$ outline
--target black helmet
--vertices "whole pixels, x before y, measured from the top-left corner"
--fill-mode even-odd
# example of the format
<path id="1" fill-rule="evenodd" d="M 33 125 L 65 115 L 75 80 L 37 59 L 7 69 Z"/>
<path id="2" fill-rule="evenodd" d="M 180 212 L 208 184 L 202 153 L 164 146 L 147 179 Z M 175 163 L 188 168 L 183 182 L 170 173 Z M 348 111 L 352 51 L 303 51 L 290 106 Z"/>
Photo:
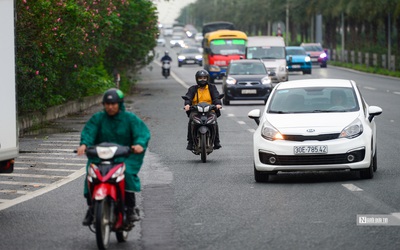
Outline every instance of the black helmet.
<path id="1" fill-rule="evenodd" d="M 167 51 L 165 51 L 165 55 L 168 55 L 170 53 Z"/>
<path id="2" fill-rule="evenodd" d="M 118 89 L 114 88 L 112 88 L 108 90 L 104 93 L 103 100 L 103 104 L 106 103 L 119 103 L 123 102 L 124 95 L 122 91 Z"/>
<path id="3" fill-rule="evenodd" d="M 209 73 L 205 70 L 204 69 L 202 70 L 197 71 L 195 76 L 196 80 L 196 83 L 201 87 L 202 87 L 208 84 L 210 78 Z M 203 80 L 199 81 L 198 78 L 199 77 L 207 77 L 207 80 L 205 81 Z"/>

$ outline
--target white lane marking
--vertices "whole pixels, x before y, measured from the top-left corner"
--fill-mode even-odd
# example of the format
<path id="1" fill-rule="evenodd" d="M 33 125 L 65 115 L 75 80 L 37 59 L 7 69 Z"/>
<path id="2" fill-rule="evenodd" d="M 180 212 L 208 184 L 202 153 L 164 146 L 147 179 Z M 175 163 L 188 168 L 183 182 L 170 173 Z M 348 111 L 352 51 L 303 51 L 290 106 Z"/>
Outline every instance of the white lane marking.
<path id="1" fill-rule="evenodd" d="M 392 92 L 395 94 L 400 95 L 400 92 Z"/>
<path id="2" fill-rule="evenodd" d="M 400 219 L 400 213 L 392 213 L 390 214 L 399 219 Z"/>
<path id="3" fill-rule="evenodd" d="M 86 162 L 78 163 L 64 163 L 48 162 L 41 162 L 39 163 L 45 165 L 49 165 L 66 166 L 79 166 L 86 165 L 87 160 Z M 26 164 L 26 162 L 22 161 L 15 161 L 15 163 L 22 164 Z M 75 171 L 74 169 L 73 171 Z"/>
<path id="4" fill-rule="evenodd" d="M 73 161 L 71 160 L 76 161 L 82 161 L 82 159 L 71 158 L 65 157 L 45 157 L 39 156 L 30 155 L 26 156 L 18 156 L 18 159 L 46 159 L 59 160 L 63 160 L 67 159 Z"/>
<path id="5" fill-rule="evenodd" d="M 237 121 L 237 123 L 242 125 L 247 124 L 243 121 Z"/>
<path id="6" fill-rule="evenodd" d="M 254 129 L 248 129 L 249 132 L 253 133 L 257 130 Z"/>
<path id="7" fill-rule="evenodd" d="M 14 167 L 14 170 L 26 170 L 33 171 L 31 170 L 36 171 L 44 171 L 48 172 L 46 171 L 55 172 L 74 172 L 77 170 L 67 169 L 59 169 L 43 168 L 32 167 L 28 168 L 18 167 Z M 79 166 L 82 166 L 80 163 Z"/>
<path id="8" fill-rule="evenodd" d="M 27 174 L 10 173 L 8 174 L 0 174 L 0 178 L 1 176 L 8 177 L 19 177 L 32 178 L 36 178 L 53 179 L 57 179 L 64 178 L 65 176 L 47 175 L 28 174 Z"/>
<path id="9" fill-rule="evenodd" d="M 227 114 L 227 117 L 234 117 L 236 115 L 232 114 Z"/>
<path id="10" fill-rule="evenodd" d="M 2 203 L 10 201 L 9 199 L 0 199 L 0 203 Z"/>
<path id="11" fill-rule="evenodd" d="M 73 149 L 63 149 L 47 148 L 40 148 L 38 149 L 39 151 L 34 153 L 45 153 L 43 152 L 39 152 L 41 151 L 39 150 L 52 151 L 57 151 L 66 152 L 73 153 Z M 46 153 L 48 153 L 47 151 Z M 53 154 L 52 152 L 51 154 Z"/>
<path id="12" fill-rule="evenodd" d="M 9 201 L 0 205 L 0 211 L 15 205 L 22 202 L 26 201 L 41 195 L 57 188 L 80 177 L 86 173 L 86 169 L 85 167 L 68 176 L 61 180 L 57 181 L 46 187 L 40 189 L 32 192 L 25 195 Z"/>
<path id="13" fill-rule="evenodd" d="M 68 140 L 64 141 L 59 140 L 55 141 L 52 140 L 52 143 L 48 143 L 38 144 L 41 145 L 55 145 L 55 144 L 57 145 L 58 143 L 67 144 L 79 144 L 80 142 L 79 140 L 75 141 Z"/>
<path id="14" fill-rule="evenodd" d="M 376 90 L 376 88 L 364 86 L 364 89 L 372 90 Z"/>
<path id="15" fill-rule="evenodd" d="M 364 190 L 352 184 L 343 184 L 341 185 L 351 191 L 362 191 Z"/>
<path id="16" fill-rule="evenodd" d="M 42 183 L 26 182 L 21 182 L 5 181 L 0 181 L 0 184 L 13 185 L 31 186 L 47 186 L 51 184 L 46 183 Z"/>
<path id="17" fill-rule="evenodd" d="M 8 189 L 6 190 L 0 190 L 0 193 L 13 194 L 25 194 L 29 193 L 28 191 L 18 190 L 12 190 Z"/>

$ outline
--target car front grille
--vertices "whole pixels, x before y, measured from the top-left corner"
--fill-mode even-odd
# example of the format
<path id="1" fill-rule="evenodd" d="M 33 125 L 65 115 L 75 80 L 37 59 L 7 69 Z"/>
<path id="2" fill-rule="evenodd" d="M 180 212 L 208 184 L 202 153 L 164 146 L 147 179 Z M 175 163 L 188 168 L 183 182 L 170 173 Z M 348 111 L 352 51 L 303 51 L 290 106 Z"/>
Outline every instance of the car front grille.
<path id="1" fill-rule="evenodd" d="M 340 133 L 334 133 L 332 134 L 324 134 L 313 136 L 295 135 L 283 135 L 284 139 L 288 141 L 305 141 L 312 140 L 323 141 L 336 139 L 339 137 Z"/>
<path id="2" fill-rule="evenodd" d="M 341 164 L 345 164 L 359 162 L 363 160 L 365 156 L 365 149 L 358 150 L 343 154 L 332 154 L 310 155 L 277 155 L 260 151 L 259 154 L 260 161 L 264 164 L 272 165 L 318 165 Z M 352 161 L 349 161 L 350 155 L 354 157 Z M 271 157 L 275 158 L 274 159 L 273 164 L 271 162 Z"/>
<path id="3" fill-rule="evenodd" d="M 258 82 L 252 82 L 242 81 L 244 82 L 239 82 L 236 84 L 241 85 L 259 85 L 262 83 Z"/>

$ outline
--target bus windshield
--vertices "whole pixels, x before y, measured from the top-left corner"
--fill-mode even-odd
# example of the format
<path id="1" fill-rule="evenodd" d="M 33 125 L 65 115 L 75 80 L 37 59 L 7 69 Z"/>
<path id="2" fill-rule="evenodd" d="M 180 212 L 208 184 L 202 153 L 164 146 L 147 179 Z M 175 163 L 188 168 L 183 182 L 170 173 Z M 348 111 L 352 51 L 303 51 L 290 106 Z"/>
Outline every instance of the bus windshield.
<path id="1" fill-rule="evenodd" d="M 283 47 L 248 47 L 247 50 L 247 58 L 250 59 L 285 59 L 285 48 Z"/>
<path id="2" fill-rule="evenodd" d="M 246 44 L 246 40 L 242 39 L 219 39 L 211 41 L 210 45 L 210 49 L 213 55 L 214 54 L 224 55 L 241 54 L 245 54 Z"/>

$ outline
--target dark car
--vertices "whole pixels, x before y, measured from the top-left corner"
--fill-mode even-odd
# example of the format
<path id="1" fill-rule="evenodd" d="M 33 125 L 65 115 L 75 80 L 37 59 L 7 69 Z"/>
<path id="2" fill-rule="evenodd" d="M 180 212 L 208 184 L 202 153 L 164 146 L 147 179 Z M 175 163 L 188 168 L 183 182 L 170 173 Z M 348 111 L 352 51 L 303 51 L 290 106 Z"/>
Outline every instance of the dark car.
<path id="1" fill-rule="evenodd" d="M 272 89 L 272 84 L 271 77 L 264 64 L 261 60 L 244 59 L 240 60 L 232 60 L 229 65 L 226 73 L 223 79 L 223 92 L 224 94 L 223 105 L 229 105 L 231 100 L 262 100 L 266 102 Z"/>
<path id="2" fill-rule="evenodd" d="M 200 51 L 197 47 L 188 47 L 190 48 L 185 48 L 181 50 L 178 54 L 178 66 L 181 67 L 182 65 L 189 64 L 197 64 L 200 66 L 204 65 L 203 64 L 203 59 L 202 55 Z"/>
<path id="3" fill-rule="evenodd" d="M 309 55 L 310 55 L 312 63 L 319 64 L 321 68 L 326 68 L 327 66 L 328 57 L 327 54 L 328 54 L 326 50 L 322 48 L 321 44 L 319 43 L 302 43 L 300 46 L 304 48 Z"/>
<path id="4" fill-rule="evenodd" d="M 286 58 L 288 70 L 290 72 L 300 71 L 304 74 L 311 74 L 312 72 L 312 63 L 310 57 L 307 53 L 303 47 L 297 46 L 287 46 L 286 49 Z"/>

